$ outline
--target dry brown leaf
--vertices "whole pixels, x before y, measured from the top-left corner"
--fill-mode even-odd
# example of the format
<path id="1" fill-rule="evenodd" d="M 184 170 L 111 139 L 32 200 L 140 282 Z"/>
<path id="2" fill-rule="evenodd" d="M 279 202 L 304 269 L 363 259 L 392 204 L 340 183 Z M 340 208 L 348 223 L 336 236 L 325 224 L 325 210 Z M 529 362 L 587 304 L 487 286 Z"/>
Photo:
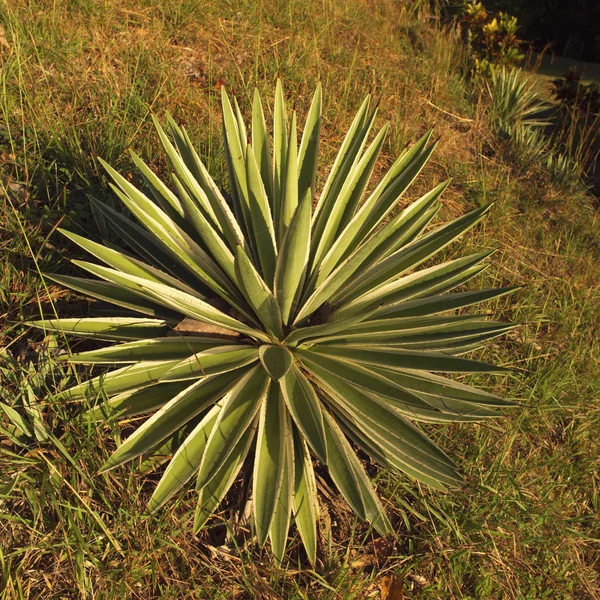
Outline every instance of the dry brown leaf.
<path id="1" fill-rule="evenodd" d="M 352 561 L 351 566 L 353 568 L 361 568 L 378 566 L 382 566 L 386 561 L 395 551 L 395 543 L 393 539 L 382 537 L 372 541 L 364 548 L 364 552 L 354 560 Z"/>
<path id="2" fill-rule="evenodd" d="M 177 335 L 188 336 L 192 335 L 215 336 L 233 338 L 240 338 L 241 334 L 225 328 L 206 323 L 190 318 L 184 318 L 173 330 L 169 335 L 173 336 Z"/>
<path id="3" fill-rule="evenodd" d="M 11 46 L 8 41 L 6 36 L 6 32 L 5 28 L 1 25 L 0 26 L 0 47 L 2 47 L 9 51 L 11 50 Z"/>
<path id="4" fill-rule="evenodd" d="M 403 580 L 399 578 L 394 573 L 381 579 L 381 600 L 404 600 L 404 591 Z"/>

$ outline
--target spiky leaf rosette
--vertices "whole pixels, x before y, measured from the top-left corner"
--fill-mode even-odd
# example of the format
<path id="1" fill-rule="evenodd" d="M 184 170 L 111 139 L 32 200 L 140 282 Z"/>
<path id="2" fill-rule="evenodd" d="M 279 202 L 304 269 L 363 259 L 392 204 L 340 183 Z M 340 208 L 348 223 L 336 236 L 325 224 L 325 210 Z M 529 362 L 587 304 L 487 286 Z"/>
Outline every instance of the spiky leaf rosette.
<path id="1" fill-rule="evenodd" d="M 100 262 L 72 261 L 94 277 L 49 276 L 55 281 L 122 308 L 139 316 L 42 320 L 33 325 L 118 343 L 69 356 L 72 363 L 118 365 L 116 369 L 64 391 L 58 396 L 68 401 L 101 394 L 106 400 L 88 412 L 91 418 L 102 419 L 112 411 L 123 417 L 153 413 L 106 461 L 104 471 L 153 452 L 173 455 L 151 499 L 151 509 L 160 507 L 194 476 L 198 495 L 195 529 L 201 528 L 222 500 L 248 457 L 253 456 L 252 491 L 256 532 L 260 545 L 270 538 L 276 560 L 282 561 L 292 514 L 311 562 L 316 554 L 318 508 L 313 458 L 328 468 L 331 478 L 357 515 L 385 534 L 391 527 L 353 447 L 358 446 L 379 462 L 440 490 L 460 481 L 454 464 L 413 422 L 479 421 L 498 415 L 497 408 L 512 404 L 492 394 L 461 384 L 438 373 L 498 372 L 503 369 L 462 356 L 511 327 L 476 314 L 452 314 L 455 310 L 507 294 L 510 288 L 455 292 L 456 288 L 482 271 L 488 253 L 476 254 L 421 269 L 416 268 L 479 222 L 489 209 L 485 206 L 437 228 L 427 228 L 440 206 L 444 182 L 399 213 L 395 206 L 435 149 L 429 133 L 401 155 L 369 195 L 365 191 L 386 135 L 386 126 L 368 143 L 376 115 L 367 96 L 351 125 L 315 205 L 314 196 L 321 117 L 321 87 L 317 87 L 298 146 L 295 111 L 287 122 L 283 91 L 278 82 L 275 99 L 272 151 L 259 94 L 254 94 L 251 143 L 238 106 L 222 89 L 223 130 L 232 199 L 227 199 L 210 176 L 184 130 L 168 117 L 170 137 L 156 121 L 158 134 L 172 166 L 172 187 L 165 185 L 135 153 L 133 158 L 145 183 L 144 192 L 106 165 L 112 188 L 131 214 L 131 218 L 93 200 L 96 209 L 122 240 L 124 249 L 96 243 L 73 233 L 62 232 Z"/>

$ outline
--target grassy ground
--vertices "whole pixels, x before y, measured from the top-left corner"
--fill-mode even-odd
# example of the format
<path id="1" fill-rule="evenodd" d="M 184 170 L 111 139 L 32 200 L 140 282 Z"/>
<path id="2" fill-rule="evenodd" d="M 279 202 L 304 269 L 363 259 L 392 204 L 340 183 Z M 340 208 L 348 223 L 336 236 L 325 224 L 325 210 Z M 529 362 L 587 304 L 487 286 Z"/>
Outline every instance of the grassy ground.
<path id="1" fill-rule="evenodd" d="M 407 598 L 600 598 L 599 464 L 600 460 L 600 241 L 598 208 L 585 193 L 554 189 L 543 171 L 508 158 L 504 146 L 492 136 L 481 97 L 466 81 L 458 38 L 416 3 L 386 1 L 248 2 L 172 0 L 13 1 L 0 4 L 0 74 L 1 272 L 0 289 L 0 396 L 9 405 L 32 401 L 40 408 L 40 441 L 23 448 L 4 436 L 0 444 L 0 598 L 383 598 L 382 579 L 395 573 Z M 71 373 L 53 370 L 47 341 L 17 323 L 54 306 L 63 313 L 85 314 L 87 303 L 41 280 L 40 271 L 67 271 L 74 251 L 52 233 L 59 222 L 93 235 L 98 230 L 85 198 L 88 192 L 109 200 L 97 155 L 129 174 L 127 148 L 132 147 L 160 172 L 165 167 L 148 115 L 171 112 L 195 137 L 211 171 L 224 183 L 218 89 L 223 83 L 235 92 L 246 115 L 254 86 L 271 100 L 277 75 L 283 78 L 289 99 L 304 114 L 317 79 L 324 87 L 323 176 L 365 92 L 381 98 L 379 122 L 392 121 L 381 169 L 409 142 L 433 125 L 442 139 L 438 149 L 409 198 L 452 175 L 443 213 L 446 219 L 491 200 L 497 201 L 487 221 L 464 241 L 468 250 L 498 248 L 492 264 L 476 285 L 525 285 L 517 294 L 488 307 L 496 316 L 525 323 L 521 329 L 487 348 L 486 357 L 515 368 L 514 375 L 477 382 L 522 402 L 522 407 L 494 425 L 432 427 L 434 438 L 458 461 L 467 477 L 463 489 L 444 496 L 386 472 L 372 471 L 398 535 L 383 543 L 352 518 L 337 498 L 323 498 L 323 541 L 318 568 L 310 571 L 293 539 L 285 568 L 276 570 L 267 553 L 245 544 L 227 551 L 215 544 L 224 527 L 218 525 L 192 536 L 193 495 L 190 491 L 155 517 L 144 509 L 156 477 L 128 467 L 98 477 L 95 473 L 121 434 L 78 420 L 79 407 L 53 404 L 48 392 L 65 385 Z"/>

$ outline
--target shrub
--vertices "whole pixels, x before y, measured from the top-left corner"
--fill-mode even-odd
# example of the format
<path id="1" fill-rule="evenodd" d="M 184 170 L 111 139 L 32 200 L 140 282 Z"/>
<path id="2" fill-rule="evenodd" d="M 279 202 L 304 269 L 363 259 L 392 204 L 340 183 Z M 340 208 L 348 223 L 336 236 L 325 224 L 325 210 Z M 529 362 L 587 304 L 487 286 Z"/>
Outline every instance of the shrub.
<path id="1" fill-rule="evenodd" d="M 547 166 L 553 182 L 568 191 L 579 185 L 584 189 L 594 185 L 594 175 L 600 154 L 600 86 L 596 83 L 585 84 L 581 83 L 582 71 L 572 66 L 563 78 L 555 80 L 553 93 L 559 104 L 556 123 L 552 136 L 552 142 L 557 154 L 554 160 L 549 160 Z"/>
<path id="2" fill-rule="evenodd" d="M 564 76 L 553 81 L 553 95 L 558 102 L 561 108 L 574 108 L 585 114 L 596 115 L 600 113 L 600 84 L 593 82 L 586 85 L 581 82 L 582 72 L 578 67 L 571 67 Z"/>
<path id="3" fill-rule="evenodd" d="M 476 72 L 487 73 L 495 66 L 517 66 L 525 56 L 520 52 L 521 41 L 517 36 L 518 24 L 516 18 L 504 12 L 500 12 L 496 15 L 489 13 L 481 2 L 472 2 L 464 0 L 462 4 L 459 21 L 468 33 L 470 47 L 474 60 L 474 67 Z"/>
<path id="4" fill-rule="evenodd" d="M 70 232 L 62 232 L 103 264 L 74 259 L 73 263 L 97 278 L 51 275 L 52 280 L 125 309 L 122 317 L 43 319 L 34 326 L 118 344 L 70 355 L 71 363 L 122 366 L 57 394 L 66 401 L 102 396 L 105 400 L 87 411 L 90 419 L 155 413 L 120 445 L 102 469 L 111 469 L 146 453 L 174 454 L 150 501 L 151 509 L 158 509 L 195 475 L 198 498 L 194 530 L 200 529 L 228 491 L 245 461 L 252 461 L 254 521 L 260 545 L 269 537 L 276 560 L 283 559 L 292 513 L 311 562 L 316 556 L 318 510 L 313 457 L 321 463 L 355 512 L 384 534 L 391 527 L 353 445 L 378 461 L 440 490 L 461 482 L 454 463 L 413 422 L 481 421 L 498 415 L 497 409 L 512 403 L 433 372 L 497 372 L 506 370 L 461 356 L 511 328 L 508 323 L 488 321 L 485 316 L 449 313 L 511 292 L 511 288 L 453 291 L 482 271 L 491 252 L 478 253 L 421 269 L 414 269 L 479 222 L 490 209 L 486 205 L 430 231 L 423 232 L 440 208 L 440 196 L 449 182 L 444 182 L 398 213 L 396 204 L 435 149 L 429 133 L 401 155 L 370 194 L 362 199 L 387 132 L 387 125 L 366 145 L 376 115 L 367 96 L 352 123 L 315 206 L 314 196 L 321 121 L 321 89 L 316 90 L 299 147 L 295 111 L 286 125 L 284 94 L 278 83 L 275 100 L 272 155 L 260 98 L 254 94 L 251 143 L 237 103 L 222 90 L 223 128 L 231 191 L 231 204 L 210 177 L 184 129 L 168 118 L 173 142 L 157 122 L 157 131 L 173 169 L 174 193 L 136 155 L 132 155 L 147 188 L 143 191 L 105 164 L 115 193 L 129 210 L 133 219 L 92 200 L 128 250 L 97 243 Z"/>
<path id="5" fill-rule="evenodd" d="M 483 80 L 489 97 L 488 113 L 491 124 L 496 130 L 500 137 L 508 141 L 515 157 L 522 165 L 529 165 L 543 160 L 550 148 L 550 141 L 544 132 L 545 127 L 552 123 L 543 116 L 549 111 L 549 104 L 541 100 L 532 82 L 531 78 L 524 76 L 520 69 L 508 69 L 504 67 L 491 69 L 488 77 Z"/>

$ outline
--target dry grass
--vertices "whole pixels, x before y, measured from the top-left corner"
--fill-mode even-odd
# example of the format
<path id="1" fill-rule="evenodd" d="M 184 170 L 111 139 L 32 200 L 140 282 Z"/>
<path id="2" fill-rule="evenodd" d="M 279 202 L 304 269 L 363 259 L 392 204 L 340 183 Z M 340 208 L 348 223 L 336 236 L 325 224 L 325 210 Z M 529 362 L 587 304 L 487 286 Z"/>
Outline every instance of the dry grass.
<path id="1" fill-rule="evenodd" d="M 600 443 L 599 245 L 597 207 L 583 194 L 567 196 L 536 169 L 523 170 L 505 161 L 462 70 L 464 58 L 454 31 L 441 28 L 435 16 L 409 2 L 377 1 L 272 3 L 180 0 L 33 1 L 9 1 L 0 6 L 7 45 L 0 44 L 0 169 L 3 192 L 0 213 L 0 248 L 4 267 L 0 284 L 0 338 L 6 349 L 0 374 L 0 394 L 5 402 L 17 400 L 27 382 L 33 389 L 52 439 L 20 448 L 5 438 L 0 445 L 0 598 L 379 598 L 382 578 L 393 572 L 403 581 L 406 598 L 596 598 L 600 596 L 598 495 Z M 468 478 L 463 490 L 443 496 L 386 472 L 372 471 L 398 535 L 386 543 L 374 539 L 366 527 L 354 521 L 334 494 L 323 493 L 322 549 L 316 570 L 307 569 L 296 540 L 291 542 L 287 567 L 277 571 L 267 553 L 243 542 L 218 546 L 227 526 L 218 523 L 195 538 L 191 533 L 192 492 L 153 517 L 144 508 L 156 478 L 126 467 L 101 477 L 94 474 L 122 433 L 114 422 L 108 430 L 87 425 L 77 418 L 78 408 L 49 402 L 49 392 L 65 384 L 71 373 L 35 378 L 44 363 L 44 343 L 17 324 L 22 317 L 38 313 L 40 304 L 70 305 L 76 315 L 88 307 L 56 287 L 44 288 L 38 271 L 70 269 L 65 260 L 73 251 L 51 234 L 60 219 L 91 234 L 98 229 L 84 196 L 88 192 L 107 198 L 97 155 L 129 173 L 127 148 L 132 147 L 159 171 L 165 166 L 147 117 L 169 111 L 187 127 L 221 184 L 226 182 L 220 138 L 219 85 L 234 90 L 246 111 L 255 85 L 270 100 L 277 75 L 284 79 L 289 101 L 304 115 L 316 80 L 321 80 L 325 91 L 322 178 L 360 101 L 368 91 L 381 98 L 379 122 L 391 121 L 380 170 L 407 144 L 433 126 L 441 139 L 437 152 L 406 200 L 450 176 L 454 179 L 445 196 L 444 219 L 494 199 L 497 203 L 485 223 L 465 241 L 468 249 L 499 248 L 492 265 L 477 285 L 526 285 L 517 295 L 488 307 L 495 314 L 525 323 L 519 331 L 489 347 L 485 356 L 520 369 L 504 381 L 479 378 L 478 382 L 523 402 L 523 409 L 495 426 L 439 427 L 432 430 L 437 441 L 459 460 Z"/>

